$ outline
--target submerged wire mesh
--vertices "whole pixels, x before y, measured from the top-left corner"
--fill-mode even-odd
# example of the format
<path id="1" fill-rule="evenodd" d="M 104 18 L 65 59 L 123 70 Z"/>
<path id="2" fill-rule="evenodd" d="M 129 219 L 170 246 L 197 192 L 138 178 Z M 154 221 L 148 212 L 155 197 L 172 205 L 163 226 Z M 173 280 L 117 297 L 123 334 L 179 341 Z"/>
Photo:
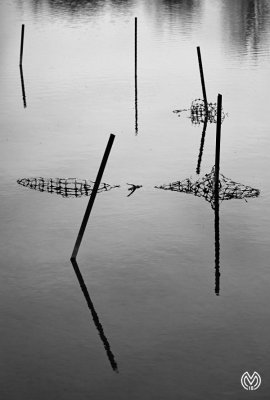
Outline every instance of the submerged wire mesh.
<path id="1" fill-rule="evenodd" d="M 213 167 L 210 173 L 207 174 L 203 177 L 193 182 L 188 178 L 183 180 L 159 186 L 155 186 L 155 188 L 174 191 L 192 194 L 199 197 L 203 197 L 210 203 L 212 208 L 215 209 L 215 167 Z M 219 201 L 234 199 L 244 199 L 254 197 L 258 197 L 261 192 L 257 189 L 235 182 L 221 174 L 219 174 Z"/>
<path id="2" fill-rule="evenodd" d="M 207 110 L 206 110 L 204 102 L 204 100 L 200 99 L 196 99 L 192 101 L 191 106 L 189 109 L 185 109 L 175 110 L 173 112 L 178 114 L 179 118 L 180 117 L 182 112 L 186 111 L 190 111 L 190 115 L 189 117 L 191 120 L 192 124 L 198 125 L 205 122 L 206 118 L 208 122 L 212 123 L 216 123 L 217 121 L 217 103 L 211 103 L 211 102 L 207 104 Z M 223 121 L 225 117 L 223 110 L 222 109 L 222 114 L 221 119 L 223 123 Z"/>
<path id="3" fill-rule="evenodd" d="M 93 188 L 95 182 L 90 180 L 73 178 L 50 178 L 34 177 L 32 178 L 26 178 L 18 179 L 17 183 L 26 187 L 43 192 L 54 193 L 59 194 L 64 197 L 75 197 L 90 196 L 92 192 Z M 104 191 L 108 191 L 114 188 L 119 187 L 118 185 L 112 186 L 105 183 L 101 183 L 99 187 L 97 192 L 99 193 Z"/>

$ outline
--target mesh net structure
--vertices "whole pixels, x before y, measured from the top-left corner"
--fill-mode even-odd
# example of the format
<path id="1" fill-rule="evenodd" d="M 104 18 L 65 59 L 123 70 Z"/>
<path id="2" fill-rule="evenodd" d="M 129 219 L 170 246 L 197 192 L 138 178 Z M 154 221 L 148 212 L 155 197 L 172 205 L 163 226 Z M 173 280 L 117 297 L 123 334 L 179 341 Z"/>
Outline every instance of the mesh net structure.
<path id="1" fill-rule="evenodd" d="M 34 177 L 30 178 L 26 178 L 18 179 L 17 183 L 23 186 L 42 192 L 55 193 L 60 195 L 66 198 L 71 197 L 75 197 L 90 196 L 92 192 L 93 188 L 95 182 L 90 180 L 73 178 L 51 178 Z M 101 183 L 98 189 L 98 193 L 111 190 L 111 189 L 119 187 L 119 185 L 112 186 L 106 183 Z"/>
<path id="2" fill-rule="evenodd" d="M 215 209 L 215 167 L 213 167 L 210 173 L 195 181 L 191 181 L 189 178 L 179 181 L 159 186 L 155 186 L 155 188 L 180 192 L 192 194 L 199 197 L 204 197 L 206 201 L 210 203 L 212 208 Z M 259 190 L 233 181 L 227 178 L 223 175 L 219 174 L 219 201 L 234 199 L 243 199 L 257 197 L 259 196 L 260 192 Z"/>
<path id="3" fill-rule="evenodd" d="M 176 110 L 172 111 L 177 114 L 180 118 L 182 112 L 189 111 L 190 111 L 190 113 L 189 117 L 191 120 L 192 124 L 197 125 L 204 123 L 207 118 L 208 122 L 212 123 L 216 123 L 217 119 L 217 103 L 208 103 L 208 107 L 206 111 L 205 107 L 204 100 L 200 99 L 196 99 L 192 101 L 191 106 L 189 109 L 184 109 Z M 222 109 L 222 114 L 221 118 L 223 123 L 225 116 L 225 115 Z"/>

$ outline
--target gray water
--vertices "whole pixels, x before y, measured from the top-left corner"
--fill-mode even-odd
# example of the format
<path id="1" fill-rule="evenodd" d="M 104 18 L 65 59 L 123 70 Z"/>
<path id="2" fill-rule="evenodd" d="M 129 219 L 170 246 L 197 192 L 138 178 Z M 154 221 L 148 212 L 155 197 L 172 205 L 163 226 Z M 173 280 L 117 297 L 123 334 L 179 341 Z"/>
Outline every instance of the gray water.
<path id="1" fill-rule="evenodd" d="M 7 400 L 162 399 L 267 399 L 270 395 L 269 240 L 270 207 L 269 130 L 270 4 L 265 0 L 163 0 L 97 1 L 7 0 L 0 4 L 0 62 L 1 258 L 0 300 L 1 316 L 1 399 Z M 172 112 L 177 109 L 188 109 L 194 99 L 202 98 L 196 46 L 201 47 L 208 101 L 216 102 L 218 92 L 222 94 L 225 117 L 222 127 L 220 172 L 232 180 L 260 190 L 260 196 L 247 201 L 236 199 L 222 201 L 219 214 L 219 243 L 215 243 L 215 214 L 208 201 L 190 194 L 159 190 L 153 187 L 187 178 L 198 179 L 211 171 L 215 161 L 215 123 L 208 124 L 200 164 L 200 175 L 196 175 L 203 124 L 192 125 L 188 111 L 178 114 Z M 97 196 L 75 265 L 69 260 L 88 200 L 87 196 L 71 199 L 17 185 L 17 179 L 27 177 L 74 177 L 94 180 L 110 134 L 115 134 L 115 140 L 102 181 L 119 187 Z M 250 394 L 241 387 L 240 378 L 245 371 L 258 371 L 262 380 L 260 388 Z M 134 71 L 134 17 L 138 18 L 137 108 L 135 102 Z M 21 24 L 25 24 L 23 67 L 24 96 L 19 66 Z M 130 197 L 127 183 L 142 185 Z M 217 281 L 218 265 L 221 278 Z"/>

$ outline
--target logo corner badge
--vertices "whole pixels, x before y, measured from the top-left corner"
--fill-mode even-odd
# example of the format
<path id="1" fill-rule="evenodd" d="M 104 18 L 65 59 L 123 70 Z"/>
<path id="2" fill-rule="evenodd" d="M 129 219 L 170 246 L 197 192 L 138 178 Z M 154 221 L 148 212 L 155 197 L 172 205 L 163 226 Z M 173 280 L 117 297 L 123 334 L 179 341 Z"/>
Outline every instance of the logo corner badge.
<path id="1" fill-rule="evenodd" d="M 247 390 L 256 390 L 260 387 L 261 383 L 261 377 L 255 370 L 250 376 L 249 372 L 245 371 L 241 377 L 241 383 L 244 389 Z"/>

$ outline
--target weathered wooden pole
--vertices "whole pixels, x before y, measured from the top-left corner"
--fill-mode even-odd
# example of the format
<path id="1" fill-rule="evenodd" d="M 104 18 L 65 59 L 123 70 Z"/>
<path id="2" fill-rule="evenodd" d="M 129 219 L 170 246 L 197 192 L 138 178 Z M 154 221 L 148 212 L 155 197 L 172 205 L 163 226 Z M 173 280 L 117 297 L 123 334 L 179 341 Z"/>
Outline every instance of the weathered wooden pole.
<path id="1" fill-rule="evenodd" d="M 135 42 L 135 75 L 137 75 L 137 18 L 136 16 L 134 21 L 135 23 L 135 34 L 134 38 Z"/>
<path id="2" fill-rule="evenodd" d="M 135 74 L 135 134 L 139 133 L 138 132 L 138 100 L 137 102 L 138 97 L 138 93 L 137 76 L 137 17 L 135 17 L 135 72 L 134 70 Z"/>
<path id="3" fill-rule="evenodd" d="M 215 196 L 217 197 L 215 202 L 217 203 L 219 196 L 219 180 L 220 160 L 220 143 L 221 137 L 222 109 L 222 95 L 218 93 L 217 102 L 217 112 L 216 133 L 216 140 L 215 161 Z"/>
<path id="4" fill-rule="evenodd" d="M 200 48 L 201 47 L 197 46 L 197 52 L 199 65 L 201 81 L 203 96 L 205 106 L 205 110 L 206 112 L 208 111 L 208 107 L 206 91 L 204 77 L 203 67 L 202 64 Z"/>
<path id="5" fill-rule="evenodd" d="M 21 38 L 20 53 L 20 66 L 22 65 L 23 55 L 24 39 L 24 31 L 25 27 L 23 23 L 21 29 Z"/>
<path id="6" fill-rule="evenodd" d="M 215 291 L 216 295 L 219 295 L 220 289 L 220 267 L 219 263 L 220 257 L 220 243 L 219 220 L 219 182 L 220 160 L 220 148 L 221 134 L 222 112 L 222 95 L 218 93 L 217 102 L 217 111 L 216 134 L 216 140 L 215 163 L 215 178 L 214 187 L 215 205 L 214 209 L 215 213 Z"/>
<path id="7" fill-rule="evenodd" d="M 94 185 L 88 204 L 85 213 L 77 238 L 72 254 L 71 259 L 76 259 L 77 254 L 81 243 L 86 226 L 93 206 L 98 189 L 100 184 L 105 167 L 115 138 L 115 135 L 111 134 L 108 141 L 103 157 Z"/>

